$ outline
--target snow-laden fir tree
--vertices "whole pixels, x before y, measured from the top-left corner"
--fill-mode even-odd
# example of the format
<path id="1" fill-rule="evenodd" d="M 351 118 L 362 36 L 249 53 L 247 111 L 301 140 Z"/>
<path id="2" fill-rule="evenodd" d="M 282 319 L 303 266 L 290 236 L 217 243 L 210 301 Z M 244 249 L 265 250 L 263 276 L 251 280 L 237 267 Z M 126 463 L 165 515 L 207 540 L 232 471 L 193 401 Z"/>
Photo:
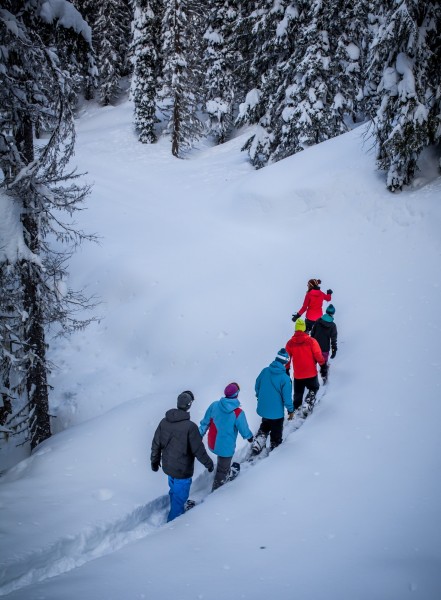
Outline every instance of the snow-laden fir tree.
<path id="1" fill-rule="evenodd" d="M 254 40 L 253 45 L 254 50 L 250 62 L 250 70 L 255 87 L 248 91 L 244 101 L 239 107 L 239 114 L 236 121 L 238 125 L 249 124 L 258 124 L 253 135 L 248 139 L 242 150 L 248 151 L 252 164 L 259 168 L 268 162 L 275 141 L 274 130 L 280 117 L 277 113 L 277 109 L 283 101 L 286 73 L 291 57 L 294 53 L 308 3 L 301 0 L 292 2 L 280 0 L 260 0 L 250 15 Z"/>
<path id="2" fill-rule="evenodd" d="M 439 144 L 441 139 L 441 8 L 440 2 L 417 0 L 390 0 L 386 2 L 375 2 L 371 8 L 372 36 L 368 57 L 367 108 L 372 118 L 377 145 L 377 158 L 379 167 L 387 171 L 387 187 L 392 191 L 400 190 L 414 178 L 418 159 L 423 149 L 431 145 Z"/>
<path id="3" fill-rule="evenodd" d="M 202 78 L 200 41 L 203 35 L 201 12 L 201 4 L 196 0 L 164 0 L 164 13 L 161 32 L 161 54 L 163 67 L 162 76 L 162 87 L 160 91 L 161 110 L 167 116 L 167 123 L 166 132 L 171 136 L 172 154 L 177 157 L 181 157 L 203 133 L 203 125 L 199 118 L 197 113 L 201 103 L 201 82 Z"/>
<path id="4" fill-rule="evenodd" d="M 269 14 L 273 15 L 283 7 L 283 18 L 276 22 L 272 41 L 266 43 L 264 57 L 258 64 L 272 56 L 273 62 L 268 63 L 258 89 L 248 96 L 245 103 L 241 106 L 239 118 L 249 122 L 249 114 L 260 115 L 258 128 L 245 146 L 254 165 L 258 167 L 265 165 L 269 161 L 277 161 L 305 148 L 335 136 L 347 130 L 346 122 L 350 115 L 354 115 L 362 96 L 362 66 L 364 43 L 361 32 L 365 29 L 366 3 L 362 0 L 355 4 L 346 0 L 338 0 L 331 2 L 297 0 L 289 3 L 275 2 Z"/>
<path id="5" fill-rule="evenodd" d="M 247 81 L 248 85 L 244 100 L 241 104 L 236 122 L 238 126 L 258 123 L 267 111 L 269 98 L 274 93 L 282 76 L 277 70 L 278 65 L 288 58 L 292 49 L 292 41 L 287 34 L 289 21 L 297 16 L 297 5 L 287 0 L 258 0 L 246 4 L 250 12 L 242 17 L 243 25 L 236 28 L 236 38 L 244 37 L 248 48 L 246 52 L 244 62 L 239 71 L 242 79 Z"/>
<path id="6" fill-rule="evenodd" d="M 51 240 L 75 245 L 87 236 L 73 228 L 69 218 L 80 206 L 88 190 L 75 182 L 75 174 L 65 171 L 74 149 L 74 121 L 71 99 L 74 84 L 68 71 L 62 68 L 63 49 L 53 45 L 53 39 L 62 40 L 62 36 L 48 36 L 48 27 L 69 29 L 72 36 L 90 42 L 90 29 L 70 2 L 63 0 L 51 4 L 37 1 L 17 4 L 14 0 L 4 0 L 0 13 L 0 36 L 4 43 L 0 47 L 0 199 L 10 219 L 7 229 L 8 239 L 0 240 L 0 387 L 3 404 L 1 412 L 3 444 L 7 437 L 21 433 L 21 443 L 27 438 L 32 448 L 51 435 L 48 401 L 48 376 L 50 365 L 47 358 L 48 328 L 52 325 L 60 332 L 66 332 L 86 324 L 75 317 L 75 310 L 83 310 L 87 301 L 82 295 L 69 289 L 66 282 L 66 264 L 70 253 L 51 247 Z M 47 140 L 36 147 L 34 141 L 34 125 L 42 119 L 53 124 Z M 45 39 L 52 40 L 48 47 Z"/>
<path id="7" fill-rule="evenodd" d="M 133 73 L 131 85 L 131 98 L 134 103 L 134 120 L 139 140 L 144 143 L 152 143 L 157 140 L 155 125 L 160 121 L 157 117 L 157 104 L 162 65 L 160 52 L 161 36 L 161 28 L 163 13 L 163 5 L 162 0 L 134 0 L 134 17 L 132 27 L 132 39 L 131 52 L 133 67 Z"/>
<path id="8" fill-rule="evenodd" d="M 69 28 L 59 27 L 48 27 L 49 34 L 53 38 L 57 38 L 54 44 L 57 47 L 59 56 L 64 68 L 68 70 L 72 79 L 76 83 L 72 87 L 73 100 L 76 104 L 79 95 L 84 95 L 86 100 L 93 99 L 98 86 L 98 70 L 96 56 L 93 45 L 93 31 L 92 34 L 92 43 L 87 42 L 84 38 L 73 35 Z M 96 7 L 97 3 L 92 0 L 73 0 L 72 4 L 79 12 L 90 28 L 96 21 Z M 58 5 L 58 9 L 62 10 L 63 3 Z M 45 44 L 49 46 L 49 40 L 45 39 Z M 59 18 L 64 18 L 60 11 Z M 55 4 L 52 8 L 56 8 Z"/>
<path id="9" fill-rule="evenodd" d="M 237 86 L 235 72 L 239 59 L 234 42 L 234 26 L 239 16 L 237 5 L 237 0 L 209 0 L 206 5 L 207 21 L 208 25 L 204 35 L 204 43 L 203 64 L 205 77 L 204 90 L 205 88 L 204 111 L 207 115 L 206 128 L 208 135 L 212 135 L 218 143 L 223 143 L 226 139 L 232 126 L 235 99 Z"/>
<path id="10" fill-rule="evenodd" d="M 285 76 L 282 86 L 283 95 L 272 116 L 274 138 L 269 159 L 273 161 L 279 160 L 310 146 L 331 138 L 347 131 L 345 116 L 353 113 L 355 99 L 360 90 L 360 79 L 348 77 L 348 67 L 355 74 L 361 70 L 357 64 L 362 50 L 357 44 L 357 39 L 354 35 L 351 18 L 353 3 L 347 0 L 338 0 L 331 3 L 314 0 L 304 12 L 300 31 L 297 37 L 294 51 L 288 62 L 281 66 Z"/>
<path id="11" fill-rule="evenodd" d="M 96 20 L 93 27 L 93 39 L 97 56 L 97 61 L 99 73 L 99 94 L 101 104 L 105 106 L 113 103 L 118 97 L 122 78 L 129 74 L 129 50 L 131 35 L 131 27 L 133 12 L 130 0 L 101 0 L 97 5 L 97 11 Z"/>
<path id="12" fill-rule="evenodd" d="M 370 4 L 369 0 L 358 0 L 354 2 L 347 2 L 340 8 L 337 21 L 334 25 L 334 29 L 337 40 L 337 45 L 335 55 L 335 61 L 339 68 L 338 85 L 340 89 L 336 94 L 336 106 L 338 103 L 339 93 L 344 97 L 344 101 L 340 104 L 340 119 L 348 117 L 350 122 L 354 123 L 366 120 L 364 112 L 364 92 L 366 76 L 366 69 L 367 51 L 369 42 L 368 27 L 368 13 Z"/>
<path id="13" fill-rule="evenodd" d="M 232 45 L 235 54 L 233 74 L 235 82 L 236 98 L 237 102 L 242 102 L 248 91 L 254 87 L 253 76 L 250 71 L 251 58 L 254 54 L 255 35 L 252 32 L 252 22 L 250 16 L 252 13 L 255 0 L 236 0 L 234 3 L 230 0 L 230 4 L 235 12 L 236 16 L 232 25 Z"/>

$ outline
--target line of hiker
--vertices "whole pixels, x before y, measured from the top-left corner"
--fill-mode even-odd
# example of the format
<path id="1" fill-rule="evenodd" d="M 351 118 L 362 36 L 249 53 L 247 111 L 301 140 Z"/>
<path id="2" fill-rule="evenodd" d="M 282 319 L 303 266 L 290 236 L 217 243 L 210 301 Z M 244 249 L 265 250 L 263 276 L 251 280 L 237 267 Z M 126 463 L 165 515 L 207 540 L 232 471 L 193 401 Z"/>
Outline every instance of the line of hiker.
<path id="1" fill-rule="evenodd" d="M 223 397 L 209 406 L 198 428 L 190 419 L 189 411 L 194 400 L 194 394 L 188 390 L 178 395 L 176 408 L 168 410 L 155 431 L 151 449 L 151 469 L 158 472 L 160 465 L 168 477 L 170 506 L 167 522 L 171 521 L 185 512 L 193 476 L 195 457 L 210 472 L 214 471 L 214 464 L 207 452 L 202 439 L 207 434 L 208 447 L 217 457 L 216 470 L 212 486 L 212 492 L 235 475 L 240 465 L 231 462 L 235 452 L 238 433 L 250 443 L 252 454 L 257 455 L 266 447 L 268 436 L 270 440 L 270 451 L 282 444 L 285 409 L 289 421 L 302 409 L 305 389 L 309 390 L 305 400 L 307 410 L 312 410 L 319 387 L 317 363 L 324 383 L 328 376 L 328 357 L 334 358 L 337 351 L 337 328 L 334 321 L 335 307 L 329 303 L 324 315 L 322 309 L 323 302 L 331 300 L 332 290 L 328 289 L 326 294 L 320 291 L 320 279 L 310 279 L 308 283 L 308 289 L 302 308 L 292 316 L 295 326 L 294 334 L 277 354 L 271 364 L 261 371 L 255 382 L 255 392 L 257 400 L 257 413 L 262 419 L 257 433 L 254 437 L 238 398 L 240 390 L 240 385 L 233 381 L 225 387 Z M 306 320 L 299 318 L 306 310 Z"/>

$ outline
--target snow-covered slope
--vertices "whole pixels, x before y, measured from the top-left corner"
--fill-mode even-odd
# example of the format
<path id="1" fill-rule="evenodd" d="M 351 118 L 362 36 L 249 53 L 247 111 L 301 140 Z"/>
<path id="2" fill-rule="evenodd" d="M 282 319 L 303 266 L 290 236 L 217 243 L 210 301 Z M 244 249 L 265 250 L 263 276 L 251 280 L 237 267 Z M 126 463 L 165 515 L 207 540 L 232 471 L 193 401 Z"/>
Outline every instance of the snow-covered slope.
<path id="1" fill-rule="evenodd" d="M 111 108 L 86 107 L 79 121 L 76 163 L 95 185 L 88 210 L 80 215 L 81 226 L 102 236 L 100 245 L 84 247 L 71 263 L 72 283 L 102 297 L 99 323 L 50 349 L 60 369 L 53 374 L 52 410 L 58 434 L 42 445 L 33 456 L 10 470 L 0 481 L 3 556 L 0 593 L 12 599 L 129 600 L 141 598 L 222 599 L 295 598 L 299 600 L 438 598 L 441 594 L 440 499 L 440 379 L 439 336 L 441 179 L 437 177 L 428 152 L 415 188 L 398 195 L 387 193 L 363 127 L 257 172 L 252 170 L 240 150 L 244 136 L 215 148 L 201 146 L 184 161 L 172 158 L 167 140 L 150 147 L 136 143 L 131 126 L 131 104 Z M 326 392 L 310 420 L 285 427 L 286 442 L 267 458 L 244 470 L 236 481 L 207 496 L 211 478 L 197 465 L 192 493 L 205 502 L 166 526 L 167 477 L 149 470 L 150 443 L 156 425 L 183 389 L 192 389 L 196 397 L 191 414 L 196 423 L 230 380 L 241 383 L 240 400 L 253 430 L 258 426 L 254 394 L 254 379 L 292 335 L 291 314 L 301 307 L 307 280 L 316 276 L 333 289 L 340 345 Z M 238 441 L 238 458 L 244 458 L 247 442 Z"/>

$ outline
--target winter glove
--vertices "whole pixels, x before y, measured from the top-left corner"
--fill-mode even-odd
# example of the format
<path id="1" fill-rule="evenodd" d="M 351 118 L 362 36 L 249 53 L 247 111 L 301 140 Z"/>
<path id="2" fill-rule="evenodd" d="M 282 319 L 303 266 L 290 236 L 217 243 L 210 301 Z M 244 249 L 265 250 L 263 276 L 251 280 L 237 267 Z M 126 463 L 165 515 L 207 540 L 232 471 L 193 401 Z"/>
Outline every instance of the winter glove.
<path id="1" fill-rule="evenodd" d="M 292 315 L 292 321 L 295 322 L 299 317 L 300 319 L 300 315 L 297 313 L 296 313 Z"/>
<path id="2" fill-rule="evenodd" d="M 330 357 L 332 359 L 334 359 L 336 355 L 337 351 L 337 349 L 333 349 Z"/>
<path id="3" fill-rule="evenodd" d="M 214 468 L 214 464 L 212 461 L 210 467 L 207 468 L 207 469 L 209 473 L 213 472 Z"/>
<path id="4" fill-rule="evenodd" d="M 152 471 L 157 472 L 159 469 L 159 465 L 160 467 L 159 463 L 151 463 L 151 465 Z"/>
<path id="5" fill-rule="evenodd" d="M 332 289 L 328 289 L 327 292 L 327 294 L 332 295 L 333 294 L 333 290 Z"/>
<path id="6" fill-rule="evenodd" d="M 289 412 L 288 415 L 288 420 L 292 420 L 294 416 L 294 412 Z"/>
<path id="7" fill-rule="evenodd" d="M 252 436 L 246 440 L 250 443 L 252 443 L 254 441 L 254 437 Z"/>

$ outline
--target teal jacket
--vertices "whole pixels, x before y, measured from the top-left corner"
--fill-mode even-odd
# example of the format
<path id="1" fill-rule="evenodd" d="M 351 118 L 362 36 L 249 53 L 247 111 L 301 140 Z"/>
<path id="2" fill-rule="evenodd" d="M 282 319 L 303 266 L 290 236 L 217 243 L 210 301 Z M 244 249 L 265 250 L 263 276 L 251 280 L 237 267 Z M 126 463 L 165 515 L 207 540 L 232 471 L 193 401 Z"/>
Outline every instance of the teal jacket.
<path id="1" fill-rule="evenodd" d="M 291 379 L 286 371 L 285 365 L 275 359 L 269 366 L 263 369 L 257 378 L 255 385 L 255 391 L 257 399 L 257 414 L 264 418 L 271 419 L 278 419 L 284 417 L 284 406 L 289 413 L 294 411 L 292 396 L 292 384 Z"/>

